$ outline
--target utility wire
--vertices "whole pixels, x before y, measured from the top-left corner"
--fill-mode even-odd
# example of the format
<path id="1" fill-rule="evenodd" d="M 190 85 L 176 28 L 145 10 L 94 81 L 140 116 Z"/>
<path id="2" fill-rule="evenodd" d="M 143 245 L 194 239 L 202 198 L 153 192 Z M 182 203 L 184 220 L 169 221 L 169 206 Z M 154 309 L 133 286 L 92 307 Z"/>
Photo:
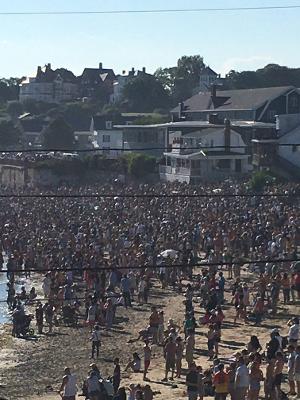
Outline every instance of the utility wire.
<path id="1" fill-rule="evenodd" d="M 168 146 L 162 147 L 154 147 L 128 148 L 114 148 L 102 147 L 90 149 L 28 149 L 10 149 L 8 150 L 0 149 L 0 153 L 36 153 L 54 152 L 77 153 L 86 153 L 102 151 L 110 151 L 131 152 L 135 151 L 166 150 L 170 150 L 172 147 L 172 145 Z M 239 149 L 250 148 L 254 145 L 250 144 L 250 145 L 229 146 L 221 145 L 217 146 L 191 147 L 182 147 L 181 150 L 189 150 L 208 151 L 212 149 Z M 283 147 L 300 146 L 300 143 L 274 143 L 279 147 Z M 172 148 L 175 149 L 181 149 L 179 148 Z M 0 161 L 1 159 L 1 154 L 0 155 Z"/>
<path id="2" fill-rule="evenodd" d="M 231 198 L 242 197 L 246 198 L 259 197 L 267 197 L 265 198 L 273 197 L 287 197 L 298 198 L 300 197 L 300 193 L 295 193 L 291 194 L 287 193 L 250 193 L 232 194 L 228 193 L 220 194 L 213 193 L 197 194 L 158 194 L 160 193 L 152 194 L 125 194 L 121 193 L 109 194 L 104 193 L 88 194 L 46 194 L 0 194 L 0 198 L 53 198 L 53 199 L 57 198 L 61 199 L 76 198 L 90 199 L 107 198 L 220 198 Z"/>
<path id="3" fill-rule="evenodd" d="M 88 271 L 98 272 L 116 270 L 129 270 L 152 269 L 168 268 L 197 267 L 221 266 L 236 265 L 254 264 L 265 263 L 272 263 L 295 262 L 299 262 L 300 258 L 291 258 L 289 259 L 280 258 L 276 259 L 272 259 L 262 260 L 262 259 L 246 261 L 239 261 L 241 260 L 222 262 L 201 262 L 189 264 L 190 263 L 182 263 L 167 265 L 145 265 L 124 267 L 122 266 L 93 268 L 95 267 L 83 267 L 60 268 L 52 268 L 47 270 L 43 269 L 18 269 L 12 270 L 4 269 L 0 270 L 0 273 L 15 273 L 38 272 L 45 273 L 55 271 L 65 272 L 72 271 L 77 271 L 81 272 Z"/>
<path id="4" fill-rule="evenodd" d="M 254 11 L 258 10 L 260 11 L 283 10 L 290 10 L 299 9 L 300 5 L 286 5 L 284 6 L 268 6 L 246 7 L 234 7 L 212 8 L 193 8 L 171 9 L 166 9 L 124 10 L 120 10 L 82 11 L 19 11 L 15 11 L 0 12 L 0 15 L 6 16 L 11 16 L 20 15 L 24 16 L 29 15 L 35 15 L 39 16 L 46 15 L 96 15 L 119 14 L 155 14 L 178 13 L 210 13 L 217 12 L 248 11 Z"/>

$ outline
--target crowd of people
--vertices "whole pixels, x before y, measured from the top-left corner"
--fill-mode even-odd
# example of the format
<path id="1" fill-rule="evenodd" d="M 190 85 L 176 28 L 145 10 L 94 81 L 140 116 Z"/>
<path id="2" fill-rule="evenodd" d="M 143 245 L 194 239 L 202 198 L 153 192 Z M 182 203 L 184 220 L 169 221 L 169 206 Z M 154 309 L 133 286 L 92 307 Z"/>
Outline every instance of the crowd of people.
<path id="1" fill-rule="evenodd" d="M 261 346 L 253 351 L 255 339 L 243 353 L 234 356 L 233 360 L 220 361 L 219 343 L 222 339 L 222 329 L 226 317 L 224 307 L 226 291 L 230 293 L 229 305 L 235 309 L 233 324 L 245 323 L 260 326 L 266 318 L 277 314 L 279 301 L 286 305 L 296 303 L 300 297 L 300 270 L 296 260 L 300 238 L 299 185 L 289 183 L 267 186 L 264 192 L 275 196 L 236 196 L 250 193 L 246 182 L 233 182 L 228 180 L 220 184 L 208 184 L 196 187 L 178 183 L 149 185 L 125 185 L 117 181 L 112 184 L 80 187 L 61 186 L 57 188 L 37 189 L 30 188 L 22 190 L 19 194 L 36 194 L 42 197 L 0 199 L 0 221 L 2 254 L 0 258 L 0 269 L 7 269 L 7 303 L 13 313 L 14 336 L 27 335 L 28 321 L 35 318 L 38 333 L 42 335 L 46 326 L 49 334 L 59 323 L 78 325 L 79 318 L 89 328 L 91 345 L 91 358 L 99 357 L 102 329 L 112 330 L 119 307 L 131 308 L 133 302 L 147 305 L 154 280 L 159 281 L 162 289 L 170 288 L 185 296 L 183 325 L 179 327 L 171 319 L 165 327 L 163 310 L 153 308 L 147 326 L 140 332 L 139 339 L 143 340 L 144 369 L 137 353 L 125 368 L 134 372 L 143 371 L 143 378 L 147 382 L 151 357 L 151 346 L 162 346 L 165 359 L 165 376 L 161 377 L 164 382 L 182 377 L 184 356 L 188 370 L 186 377 L 188 395 L 191 400 L 213 393 L 220 400 L 229 394 L 233 400 L 244 399 L 247 393 L 250 400 L 257 399 L 263 378 L 266 396 L 280 398 L 280 375 L 285 362 L 285 350 L 294 356 L 288 356 L 290 391 L 299 395 L 299 382 L 297 338 L 281 344 L 272 355 L 263 356 Z M 205 370 L 195 364 L 194 356 L 196 328 L 204 330 L 207 338 L 207 357 L 213 363 L 212 368 Z M 19 275 L 29 278 L 35 271 L 42 275 L 42 293 L 38 296 L 34 288 L 27 292 L 24 287 L 19 293 L 15 286 Z M 132 388 L 128 398 L 150 400 L 149 384 L 144 387 Z M 68 369 L 61 388 L 66 400 L 71 386 Z M 244 279 L 244 265 L 255 279 Z M 264 378 L 260 367 L 262 362 L 267 363 L 267 372 Z M 114 387 L 113 395 L 123 398 L 118 388 Z M 203 315 L 199 319 L 194 315 L 197 306 Z M 25 311 L 28 307 L 32 315 L 29 320 Z M 43 197 L 43 194 L 67 197 Z M 12 190 L 2 189 L 9 195 Z M 73 193 L 82 197 L 72 198 Z"/>

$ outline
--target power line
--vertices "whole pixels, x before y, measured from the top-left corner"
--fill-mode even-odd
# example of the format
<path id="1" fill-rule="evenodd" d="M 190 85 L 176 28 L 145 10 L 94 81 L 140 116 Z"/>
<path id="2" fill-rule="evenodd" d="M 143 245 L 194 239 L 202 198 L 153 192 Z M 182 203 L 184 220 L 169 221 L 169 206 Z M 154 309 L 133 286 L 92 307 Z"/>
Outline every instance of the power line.
<path id="1" fill-rule="evenodd" d="M 152 147 L 130 148 L 122 148 L 118 147 L 116 148 L 102 147 L 90 149 L 56 149 L 58 148 L 50 149 L 7 149 L 9 150 L 0 149 L 0 153 L 48 153 L 54 152 L 59 153 L 59 152 L 72 153 L 95 153 L 101 151 L 117 151 L 124 152 L 143 151 L 166 150 L 171 150 L 172 145 L 168 146 L 162 147 Z M 182 147 L 181 150 L 190 150 L 207 151 L 213 149 L 239 149 L 250 148 L 254 145 L 250 144 L 251 145 L 225 146 L 226 145 L 195 147 Z M 275 145 L 279 147 L 283 147 L 300 146 L 300 143 L 275 143 Z M 1 154 L 0 155 L 0 161 L 1 159 Z"/>
<path id="2" fill-rule="evenodd" d="M 299 262 L 300 258 L 292 258 L 288 259 L 282 258 L 276 259 L 270 259 L 262 260 L 262 259 L 246 261 L 237 260 L 233 261 L 209 262 L 191 263 L 193 264 L 185 263 L 180 263 L 168 265 L 145 265 L 133 266 L 125 267 L 127 266 L 102 267 L 98 268 L 92 267 L 82 267 L 58 268 L 52 268 L 47 270 L 43 269 L 18 269 L 12 270 L 4 269 L 0 270 L 0 273 L 22 273 L 31 272 L 36 273 L 40 272 L 44 274 L 48 272 L 60 272 L 77 271 L 82 272 L 87 271 L 98 272 L 116 270 L 130 270 L 153 269 L 157 269 L 164 268 L 169 269 L 173 268 L 194 267 L 224 266 L 233 265 L 257 264 L 264 263 L 268 263 Z"/>
<path id="3" fill-rule="evenodd" d="M 299 9 L 300 5 L 288 5 L 284 6 L 268 6 L 246 7 L 234 7 L 212 8 L 196 8 L 174 9 L 162 9 L 130 10 L 120 10 L 82 11 L 16 11 L 0 12 L 0 15 L 7 16 L 15 16 L 19 15 L 23 16 L 32 15 L 40 16 L 55 15 L 106 15 L 110 14 L 114 15 L 119 14 L 156 14 L 179 13 L 203 13 L 224 12 L 241 11 L 239 12 L 248 11 L 254 11 L 289 10 Z"/>
<path id="4" fill-rule="evenodd" d="M 0 194 L 0 198 L 43 198 L 63 199 L 74 198 L 90 199 L 109 198 L 221 198 L 231 198 L 242 197 L 246 198 L 259 197 L 264 197 L 268 198 L 273 197 L 287 197 L 298 198 L 300 197 L 300 193 L 295 193 L 291 194 L 287 193 L 248 193 L 232 194 L 228 193 L 220 194 L 213 193 L 197 194 L 161 194 L 157 193 L 149 194 L 127 194 L 121 193 L 109 194 L 105 193 L 87 194 L 56 194 L 47 193 L 43 194 Z"/>

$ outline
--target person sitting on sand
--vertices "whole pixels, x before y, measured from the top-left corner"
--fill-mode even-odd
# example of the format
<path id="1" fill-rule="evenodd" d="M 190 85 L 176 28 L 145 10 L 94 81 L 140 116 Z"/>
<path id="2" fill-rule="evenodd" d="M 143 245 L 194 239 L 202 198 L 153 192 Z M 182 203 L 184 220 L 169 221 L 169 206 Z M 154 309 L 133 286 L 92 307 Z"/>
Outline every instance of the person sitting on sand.
<path id="1" fill-rule="evenodd" d="M 140 372 L 141 368 L 141 359 L 138 354 L 139 353 L 134 352 L 133 354 L 133 358 L 127 365 L 125 369 L 125 371 L 128 371 L 129 368 L 132 369 L 133 372 L 136 373 Z"/>

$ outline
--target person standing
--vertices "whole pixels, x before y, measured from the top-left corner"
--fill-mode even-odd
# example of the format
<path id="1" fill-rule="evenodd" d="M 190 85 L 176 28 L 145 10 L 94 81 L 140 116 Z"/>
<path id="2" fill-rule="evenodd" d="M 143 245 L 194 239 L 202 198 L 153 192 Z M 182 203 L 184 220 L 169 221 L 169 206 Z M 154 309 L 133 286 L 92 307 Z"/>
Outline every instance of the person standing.
<path id="1" fill-rule="evenodd" d="M 219 364 L 218 367 L 219 370 L 216 373 L 213 378 L 213 383 L 215 387 L 215 400 L 225 400 L 227 396 L 229 390 L 228 385 L 229 381 L 229 377 L 227 373 L 225 372 L 224 371 L 224 364 Z"/>
<path id="2" fill-rule="evenodd" d="M 175 361 L 176 353 L 176 344 L 174 341 L 172 336 L 169 336 L 166 345 L 164 349 L 165 367 L 165 378 L 161 381 L 166 382 L 168 379 L 168 373 L 171 369 L 171 376 L 170 380 L 174 380 Z"/>
<path id="3" fill-rule="evenodd" d="M 249 376 L 249 371 L 247 367 L 243 358 L 241 357 L 238 362 L 238 366 L 236 370 L 235 379 L 235 396 L 236 400 L 245 400 L 250 381 Z"/>
<path id="4" fill-rule="evenodd" d="M 189 369 L 193 362 L 193 357 L 195 342 L 194 331 L 191 329 L 188 330 L 188 335 L 186 341 L 186 359 L 188 366 Z"/>
<path id="5" fill-rule="evenodd" d="M 131 288 L 130 281 L 126 274 L 125 274 L 123 278 L 121 280 L 121 284 L 120 282 L 121 289 L 125 304 L 125 307 L 132 307 L 131 300 L 131 294 L 130 292 Z"/>
<path id="6" fill-rule="evenodd" d="M 292 396 L 296 395 L 295 384 L 294 370 L 295 366 L 295 357 L 296 355 L 294 346 L 290 344 L 288 347 L 288 351 L 289 355 L 288 354 L 287 370 L 288 374 L 289 390 L 289 394 Z"/>
<path id="7" fill-rule="evenodd" d="M 177 337 L 175 341 L 176 341 L 176 376 L 177 378 L 181 378 L 182 365 L 183 351 L 184 348 L 183 343 L 181 337 Z"/>
<path id="8" fill-rule="evenodd" d="M 186 376 L 186 384 L 187 388 L 188 400 L 197 400 L 198 396 L 199 378 L 199 374 L 197 370 L 196 365 L 193 361 L 189 368 L 189 370 Z"/>
<path id="9" fill-rule="evenodd" d="M 39 303 L 37 307 L 35 312 L 37 328 L 38 328 L 38 333 L 41 334 L 43 333 L 43 324 L 44 312 L 43 307 L 41 303 Z"/>
<path id="10" fill-rule="evenodd" d="M 112 381 L 115 395 L 118 391 L 120 385 L 121 379 L 121 371 L 120 367 L 119 358 L 115 358 L 114 361 L 114 365 L 115 365 L 113 373 L 113 383 Z"/>
<path id="11" fill-rule="evenodd" d="M 77 388 L 76 377 L 73 373 L 72 375 L 70 368 L 66 367 L 64 370 L 65 375 L 64 375 L 62 383 L 60 387 L 59 394 L 61 395 L 62 399 L 63 400 L 76 400 Z"/>
<path id="12" fill-rule="evenodd" d="M 151 359 L 151 348 L 149 345 L 149 340 L 145 340 L 144 342 L 145 344 L 143 348 L 144 358 L 144 370 L 143 379 L 144 381 L 147 380 L 147 373 L 150 365 Z"/>
<path id="13" fill-rule="evenodd" d="M 98 359 L 99 357 L 99 351 L 101 344 L 101 338 L 100 327 L 99 325 L 95 325 L 95 326 L 90 339 L 92 342 L 92 352 L 91 357 L 93 360 L 96 350 L 96 355 Z"/>
<path id="14" fill-rule="evenodd" d="M 296 348 L 295 362 L 294 367 L 294 376 L 296 383 L 296 385 L 297 397 L 300 398 L 300 348 L 299 344 Z"/>

